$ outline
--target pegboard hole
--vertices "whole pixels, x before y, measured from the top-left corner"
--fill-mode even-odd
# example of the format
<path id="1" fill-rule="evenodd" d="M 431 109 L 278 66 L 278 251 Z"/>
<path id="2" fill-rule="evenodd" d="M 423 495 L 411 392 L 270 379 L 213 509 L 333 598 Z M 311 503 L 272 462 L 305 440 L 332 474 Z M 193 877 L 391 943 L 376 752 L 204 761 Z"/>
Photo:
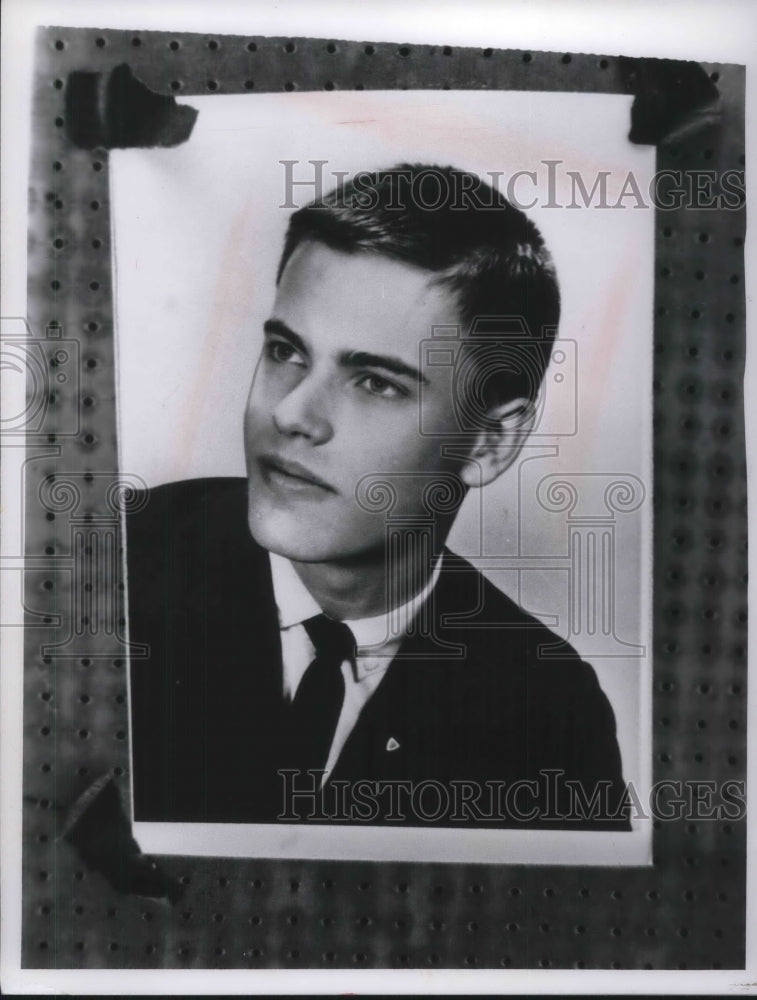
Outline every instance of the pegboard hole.
<path id="1" fill-rule="evenodd" d="M 214 39 L 210 39 L 207 44 L 207 48 L 211 51 L 217 51 L 219 48 L 219 42 Z"/>
<path id="2" fill-rule="evenodd" d="M 374 46 L 370 44 L 364 46 L 364 53 L 369 56 L 374 55 L 376 50 Z"/>
<path id="3" fill-rule="evenodd" d="M 219 85 L 216 80 L 211 79 L 208 80 L 206 85 L 208 90 L 213 91 L 218 90 Z"/>
<path id="4" fill-rule="evenodd" d="M 57 51 L 61 51 L 65 49 L 65 43 L 62 39 L 55 40 L 54 46 Z"/>
<path id="5" fill-rule="evenodd" d="M 485 58 L 491 58 L 493 54 L 493 49 L 491 48 L 486 48 L 482 50 L 482 57 Z"/>
<path id="6" fill-rule="evenodd" d="M 95 41 L 95 45 L 99 48 L 104 48 L 106 44 L 106 39 L 102 37 L 98 37 Z"/>
<path id="7" fill-rule="evenodd" d="M 171 51 L 178 51 L 181 47 L 181 43 L 176 39 L 170 41 L 168 46 Z"/>
<path id="8" fill-rule="evenodd" d="M 254 89 L 254 81 L 250 79 L 246 80 L 245 79 L 244 85 L 245 89 L 250 90 Z"/>
<path id="9" fill-rule="evenodd" d="M 284 47 L 284 51 L 289 54 L 293 54 L 296 50 L 296 46 L 295 43 L 290 41 L 286 43 Z"/>
<path id="10" fill-rule="evenodd" d="M 182 86 L 181 82 L 177 80 L 173 80 L 172 82 L 171 80 L 170 86 L 172 90 L 176 91 L 180 90 Z"/>
<path id="11" fill-rule="evenodd" d="M 247 45 L 247 51 L 253 53 L 257 51 L 257 44 L 254 42 L 249 42 Z"/>
<path id="12" fill-rule="evenodd" d="M 399 56 L 404 58 L 409 56 L 411 51 L 410 47 L 406 45 L 402 45 L 398 50 Z"/>
<path id="13" fill-rule="evenodd" d="M 604 58 L 599 61 L 599 68 L 603 70 L 608 68 L 609 66 L 609 62 L 610 61 L 605 58 Z"/>
<path id="14" fill-rule="evenodd" d="M 140 37 L 136 36 L 132 38 L 131 43 L 133 47 L 137 48 L 141 46 L 142 44 L 142 40 Z"/>
<path id="15" fill-rule="evenodd" d="M 561 57 L 561 62 L 566 65 L 571 63 L 572 62 L 572 58 L 571 54 L 567 53 L 566 53 Z"/>
<path id="16" fill-rule="evenodd" d="M 336 53 L 337 47 L 333 42 L 329 42 L 326 46 L 327 53 L 332 54 Z"/>
<path id="17" fill-rule="evenodd" d="M 528 64 L 532 62 L 533 58 L 532 54 L 529 52 L 525 52 L 522 56 L 522 60 L 524 64 Z"/>

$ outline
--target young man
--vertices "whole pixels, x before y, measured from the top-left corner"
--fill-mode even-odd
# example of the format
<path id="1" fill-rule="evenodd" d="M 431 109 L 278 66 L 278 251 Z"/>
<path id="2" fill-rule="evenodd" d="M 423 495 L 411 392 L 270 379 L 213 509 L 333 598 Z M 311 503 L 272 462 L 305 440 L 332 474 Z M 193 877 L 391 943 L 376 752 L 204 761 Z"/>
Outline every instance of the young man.
<path id="1" fill-rule="evenodd" d="M 416 165 L 359 176 L 293 215 L 286 238 L 274 300 L 244 417 L 247 480 L 200 480 L 158 488 L 127 526 L 131 641 L 149 645 L 148 656 L 131 662 L 134 815 L 137 820 L 267 822 L 310 818 L 319 822 L 391 822 L 628 829 L 613 714 L 590 666 L 443 545 L 466 493 L 492 482 L 514 462 L 535 420 L 538 396 L 559 318 L 559 291 L 551 260 L 535 225 L 477 177 L 451 169 Z M 418 794 L 420 787 L 433 790 L 434 808 Z"/>

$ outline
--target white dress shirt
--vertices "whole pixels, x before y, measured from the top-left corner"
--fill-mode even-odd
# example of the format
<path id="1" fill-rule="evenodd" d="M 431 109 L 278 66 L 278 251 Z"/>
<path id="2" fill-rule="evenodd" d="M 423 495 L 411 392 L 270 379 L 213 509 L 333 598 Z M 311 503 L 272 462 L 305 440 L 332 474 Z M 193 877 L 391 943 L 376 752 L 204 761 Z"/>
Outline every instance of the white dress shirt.
<path id="1" fill-rule="evenodd" d="M 407 603 L 387 613 L 369 618 L 345 621 L 355 638 L 357 656 L 354 668 L 347 659 L 341 664 L 345 685 L 345 696 L 325 767 L 323 782 L 327 780 L 364 706 L 375 691 L 399 648 L 403 637 L 418 611 L 437 583 L 441 569 L 440 558 L 426 586 Z M 283 692 L 286 698 L 292 699 L 305 672 L 315 656 L 315 649 L 302 623 L 311 617 L 324 613 L 303 583 L 289 560 L 274 553 L 270 553 L 273 586 L 281 636 L 283 671 Z"/>

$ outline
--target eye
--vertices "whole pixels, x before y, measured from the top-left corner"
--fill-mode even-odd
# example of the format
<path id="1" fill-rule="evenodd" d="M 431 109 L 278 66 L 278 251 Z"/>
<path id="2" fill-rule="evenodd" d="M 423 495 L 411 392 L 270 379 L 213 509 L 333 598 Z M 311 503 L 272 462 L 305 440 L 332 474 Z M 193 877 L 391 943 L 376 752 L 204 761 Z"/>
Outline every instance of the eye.
<path id="1" fill-rule="evenodd" d="M 366 374 L 359 379 L 357 384 L 373 395 L 385 398 L 396 398 L 408 395 L 406 390 L 385 378 L 376 374 Z"/>
<path id="2" fill-rule="evenodd" d="M 275 363 L 280 364 L 290 363 L 303 366 L 304 362 L 299 353 L 291 344 L 283 340 L 268 340 L 265 345 L 265 353 L 267 358 Z"/>

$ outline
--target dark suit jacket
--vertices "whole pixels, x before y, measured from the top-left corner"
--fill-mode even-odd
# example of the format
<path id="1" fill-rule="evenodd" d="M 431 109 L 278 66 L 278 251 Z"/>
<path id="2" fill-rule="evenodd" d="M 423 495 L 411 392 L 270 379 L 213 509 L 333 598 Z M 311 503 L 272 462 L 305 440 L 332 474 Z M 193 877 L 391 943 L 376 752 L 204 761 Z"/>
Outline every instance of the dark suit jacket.
<path id="1" fill-rule="evenodd" d="M 149 644 L 149 656 L 131 660 L 132 751 L 135 819 L 145 821 L 271 822 L 283 811 L 283 781 L 277 770 L 287 766 L 290 741 L 283 698 L 280 639 L 267 553 L 252 540 L 247 527 L 246 480 L 212 479 L 176 483 L 151 490 L 147 504 L 127 521 L 128 593 L 131 642 Z M 624 830 L 630 827 L 621 811 L 623 784 L 613 713 L 593 671 L 569 646 L 512 602 L 463 559 L 445 551 L 441 574 L 432 599 L 433 635 L 407 637 L 346 742 L 330 782 L 439 782 L 460 792 L 462 783 L 477 782 L 490 791 L 472 808 L 436 820 L 447 825 L 535 826 Z M 586 799 L 597 789 L 602 793 L 591 821 L 563 817 L 575 800 L 567 798 L 566 780 L 580 782 Z M 518 799 L 522 818 L 505 815 L 487 780 L 502 789 L 527 780 Z M 434 792 L 422 800 L 425 812 L 437 810 Z M 379 804 L 375 822 L 387 821 L 387 806 Z M 297 788 L 314 786 L 302 776 L 294 782 Z M 406 822 L 422 826 L 426 820 L 408 815 Z M 313 800 L 299 803 L 307 816 Z M 387 750 L 391 738 L 399 747 Z"/>

